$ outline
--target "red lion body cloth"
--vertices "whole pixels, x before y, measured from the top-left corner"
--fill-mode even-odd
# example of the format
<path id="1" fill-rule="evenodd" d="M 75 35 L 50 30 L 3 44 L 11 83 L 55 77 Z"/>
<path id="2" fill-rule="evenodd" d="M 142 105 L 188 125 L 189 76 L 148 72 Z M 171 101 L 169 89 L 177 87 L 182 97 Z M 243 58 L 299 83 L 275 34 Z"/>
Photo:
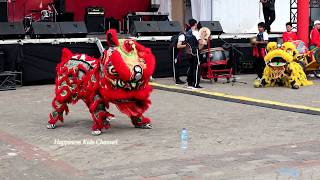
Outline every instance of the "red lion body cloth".
<path id="1" fill-rule="evenodd" d="M 58 120 L 63 121 L 63 113 L 68 113 L 68 108 L 67 104 L 71 103 L 75 104 L 79 99 L 83 100 L 89 109 L 93 120 L 92 135 L 100 135 L 103 128 L 110 129 L 110 118 L 114 116 L 108 112 L 109 103 L 115 104 L 120 111 L 128 116 L 131 120 L 133 125 L 137 128 L 141 128 L 148 129 L 152 128 L 150 119 L 143 116 L 143 114 L 149 107 L 151 102 L 149 98 L 152 88 L 148 83 L 150 78 L 154 71 L 155 65 L 155 59 L 150 49 L 146 48 L 134 41 L 129 39 L 117 39 L 115 30 L 111 30 L 107 32 L 107 42 L 110 48 L 104 51 L 103 55 L 99 60 L 84 54 L 73 54 L 68 49 L 64 49 L 62 55 L 61 62 L 57 67 L 55 96 L 52 102 L 53 111 L 50 113 L 47 128 L 54 129 Z"/>

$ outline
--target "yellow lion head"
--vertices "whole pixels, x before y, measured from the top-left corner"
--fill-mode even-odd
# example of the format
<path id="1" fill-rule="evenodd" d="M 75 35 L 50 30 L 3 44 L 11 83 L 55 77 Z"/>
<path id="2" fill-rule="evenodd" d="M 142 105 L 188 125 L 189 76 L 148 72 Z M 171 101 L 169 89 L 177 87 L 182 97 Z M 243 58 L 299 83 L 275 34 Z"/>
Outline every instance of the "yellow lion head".
<path id="1" fill-rule="evenodd" d="M 270 42 L 269 44 L 268 42 L 267 49 L 268 53 L 265 57 L 264 59 L 267 65 L 272 66 L 282 66 L 291 62 L 295 60 L 299 54 L 299 53 L 296 48 L 296 47 L 293 43 L 289 42 L 284 43 L 283 45 L 278 47 L 277 43 L 275 42 Z"/>
<path id="2" fill-rule="evenodd" d="M 294 44 L 290 42 L 285 43 L 280 46 L 278 46 L 276 42 L 269 42 L 266 48 L 268 52 L 264 59 L 266 66 L 264 70 L 263 76 L 261 81 L 255 83 L 255 87 L 271 86 L 280 85 L 278 84 L 284 85 L 288 87 L 292 87 L 293 89 L 297 89 L 301 86 L 311 85 L 313 82 L 308 81 L 301 65 L 296 62 L 299 55 L 299 53 L 296 48 Z"/>

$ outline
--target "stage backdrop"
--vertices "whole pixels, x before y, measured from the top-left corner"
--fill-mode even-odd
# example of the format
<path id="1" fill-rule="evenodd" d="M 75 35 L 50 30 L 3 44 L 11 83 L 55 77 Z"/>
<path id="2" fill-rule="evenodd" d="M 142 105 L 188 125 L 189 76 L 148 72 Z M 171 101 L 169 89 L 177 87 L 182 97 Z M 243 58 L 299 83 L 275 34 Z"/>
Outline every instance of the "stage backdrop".
<path id="1" fill-rule="evenodd" d="M 146 11 L 150 5 L 151 0 L 65 0 L 66 9 L 64 10 L 67 12 L 74 12 L 74 17 L 76 21 L 82 21 L 84 18 L 85 8 L 91 6 L 99 6 L 104 7 L 105 11 L 105 17 L 113 17 L 120 20 L 124 16 L 129 12 L 142 11 Z M 13 21 L 12 20 L 14 16 L 15 21 L 22 21 L 23 17 L 32 13 L 31 9 L 32 10 L 43 10 L 48 9 L 48 4 L 54 0 L 17 0 L 14 2 L 11 0 L 9 0 L 9 21 Z M 36 16 L 40 14 L 39 12 L 35 14 Z"/>
<path id="2" fill-rule="evenodd" d="M 264 21 L 261 3 L 259 3 L 259 0 L 237 0 L 239 1 L 231 0 L 191 0 L 192 12 L 193 17 L 198 20 L 208 21 L 209 20 L 215 20 L 220 21 L 223 28 L 224 32 L 231 33 L 250 33 L 257 32 L 257 24 L 262 21 Z M 285 24 L 290 21 L 290 0 L 276 0 L 275 6 L 276 12 L 276 19 L 271 27 L 271 31 L 276 32 L 281 32 L 285 31 Z"/>

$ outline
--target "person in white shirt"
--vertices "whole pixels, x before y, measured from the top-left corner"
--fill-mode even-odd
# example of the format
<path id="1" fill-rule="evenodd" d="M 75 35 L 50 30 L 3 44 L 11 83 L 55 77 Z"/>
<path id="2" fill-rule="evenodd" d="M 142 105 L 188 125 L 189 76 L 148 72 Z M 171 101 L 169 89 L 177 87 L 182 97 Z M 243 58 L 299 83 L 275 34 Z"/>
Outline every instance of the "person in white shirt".
<path id="1" fill-rule="evenodd" d="M 173 72 L 174 78 L 176 84 L 185 84 L 185 82 L 180 79 L 180 66 L 182 62 L 182 59 L 183 51 L 186 47 L 186 38 L 184 33 L 180 33 L 178 37 L 177 44 L 172 47 Z"/>
<path id="2" fill-rule="evenodd" d="M 259 31 L 256 37 L 256 40 L 253 44 L 253 55 L 256 59 L 255 66 L 256 72 L 258 76 L 257 80 L 258 79 L 259 80 L 262 78 L 264 69 L 266 65 L 264 59 L 264 58 L 266 54 L 266 47 L 269 41 L 269 36 L 267 32 L 265 32 L 265 24 L 264 22 L 260 22 L 258 25 L 258 31 Z"/>

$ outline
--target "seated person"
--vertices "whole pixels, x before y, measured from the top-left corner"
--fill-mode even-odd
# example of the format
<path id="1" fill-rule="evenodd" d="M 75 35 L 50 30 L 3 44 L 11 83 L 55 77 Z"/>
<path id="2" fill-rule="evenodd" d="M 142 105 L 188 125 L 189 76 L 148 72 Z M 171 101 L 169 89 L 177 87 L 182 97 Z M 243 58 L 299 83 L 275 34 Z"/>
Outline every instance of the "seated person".
<path id="1" fill-rule="evenodd" d="M 286 24 L 286 29 L 287 31 L 283 33 L 283 43 L 290 41 L 294 41 L 297 40 L 297 36 L 296 32 L 293 32 L 292 29 L 292 24 L 293 23 L 289 22 L 287 23 Z"/>
<path id="2" fill-rule="evenodd" d="M 312 50 L 316 48 L 320 48 L 320 21 L 318 20 L 317 19 L 314 23 L 314 26 L 310 33 L 310 50 Z M 314 72 L 314 75 L 312 75 L 311 73 L 311 77 L 313 77 L 315 75 L 317 78 L 320 78 L 320 70 L 318 70 Z"/>
<path id="3" fill-rule="evenodd" d="M 318 20 L 317 19 L 314 23 L 314 26 L 310 33 L 310 50 L 311 50 L 317 47 L 320 48 L 320 32 L 319 34 L 320 26 L 320 21 Z"/>

